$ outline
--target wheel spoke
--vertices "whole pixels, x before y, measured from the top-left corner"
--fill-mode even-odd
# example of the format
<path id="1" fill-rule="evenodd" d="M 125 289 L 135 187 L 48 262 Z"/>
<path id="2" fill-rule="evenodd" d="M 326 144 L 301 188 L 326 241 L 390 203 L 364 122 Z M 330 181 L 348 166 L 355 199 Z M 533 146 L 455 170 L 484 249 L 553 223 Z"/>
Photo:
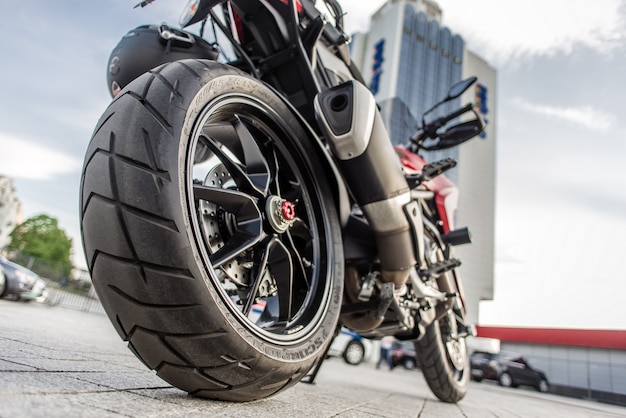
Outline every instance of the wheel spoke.
<path id="1" fill-rule="evenodd" d="M 242 121 L 237 117 L 233 122 L 226 122 L 212 123 L 205 126 L 199 138 L 200 143 L 208 148 L 215 154 L 231 173 L 239 188 L 258 197 L 267 196 L 270 179 L 270 171 L 269 166 L 261 150 L 257 144 L 252 134 Z M 230 153 L 224 151 L 222 147 L 227 148 Z"/>
<path id="2" fill-rule="evenodd" d="M 252 306 L 256 301 L 257 296 L 261 282 L 265 273 L 267 266 L 267 262 L 269 254 L 269 248 L 271 245 L 271 241 L 265 245 L 265 249 L 260 253 L 259 259 L 255 261 L 251 281 L 251 287 L 245 304 L 243 310 L 242 310 L 245 316 L 248 316 L 252 308 Z"/>
<path id="3" fill-rule="evenodd" d="M 284 198 L 288 200 L 293 202 L 297 202 L 300 197 L 302 193 L 302 190 L 301 185 L 295 182 L 290 182 L 289 185 L 290 186 L 288 190 L 285 191 L 280 195 Z"/>
<path id="4" fill-rule="evenodd" d="M 233 124 L 240 140 L 241 146 L 243 151 L 247 174 L 255 185 L 266 194 L 268 189 L 270 178 L 270 172 L 268 164 L 252 135 L 248 129 L 237 116 Z"/>
<path id="5" fill-rule="evenodd" d="M 232 123 L 225 121 L 221 122 L 213 122 L 208 124 L 203 127 L 202 132 L 203 136 L 210 138 L 213 140 L 229 149 L 240 161 L 243 161 L 243 151 L 236 131 Z"/>
<path id="6" fill-rule="evenodd" d="M 278 291 L 279 311 L 279 321 L 289 321 L 291 317 L 293 290 L 294 268 L 292 260 L 292 256 L 282 242 L 276 240 L 270 249 L 270 253 L 268 259 L 268 267 L 277 284 Z"/>
<path id="7" fill-rule="evenodd" d="M 288 238 L 286 240 L 288 246 L 292 253 L 295 260 L 295 273 L 301 276 L 302 282 L 306 284 L 307 288 L 310 288 L 310 283 L 309 283 L 305 267 L 299 250 L 295 243 L 292 233 L 288 230 L 284 235 Z M 302 220 L 298 218 L 294 225 L 303 224 Z"/>
<path id="8" fill-rule="evenodd" d="M 199 136 L 199 141 L 213 152 L 224 165 L 230 173 L 232 178 L 234 179 L 239 189 L 257 197 L 261 198 L 265 196 L 265 191 L 258 188 L 239 163 L 233 160 L 231 156 L 226 154 L 218 144 L 210 137 L 203 134 Z"/>
<path id="9" fill-rule="evenodd" d="M 252 275 L 252 284 L 245 304 L 243 310 L 244 315 L 248 316 L 258 296 L 260 285 L 268 271 L 272 276 L 276 282 L 277 288 L 277 297 L 270 297 L 266 299 L 267 303 L 264 316 L 266 322 L 272 317 L 271 325 L 275 325 L 278 321 L 287 323 L 291 317 L 293 284 L 293 264 L 290 253 L 278 238 L 274 237 L 268 241 L 260 256 L 259 260 L 255 263 L 256 267 Z"/>
<path id="10" fill-rule="evenodd" d="M 306 242 L 312 239 L 309 229 L 303 219 L 298 217 L 294 221 L 290 229 L 285 232 L 286 240 L 286 244 L 291 250 L 295 260 L 295 266 L 296 270 L 301 276 L 303 281 L 307 287 L 310 287 L 307 277 L 306 270 L 304 266 L 300 252 L 294 240 L 294 236 L 298 237 L 298 236 Z M 287 200 L 297 203 L 301 197 L 302 191 L 300 184 L 294 181 L 288 181 L 289 188 L 285 189 L 281 189 L 278 179 L 276 179 L 276 187 L 277 193 Z M 274 161 L 276 174 L 280 173 L 280 166 L 275 152 L 274 154 Z"/>
<path id="11" fill-rule="evenodd" d="M 239 191 L 219 188 L 202 185 L 194 185 L 194 198 L 196 201 L 203 200 L 214 203 L 234 216 L 236 227 L 234 234 L 223 247 L 209 257 L 215 268 L 232 259 L 242 252 L 256 244 L 262 238 L 262 216 L 255 199 Z"/>
<path id="12" fill-rule="evenodd" d="M 277 153 L 275 147 L 272 152 L 273 156 L 273 160 L 274 182 L 277 194 L 283 198 L 292 202 L 297 202 L 302 194 L 302 188 L 301 184 L 297 181 L 292 179 L 288 179 L 283 183 L 287 186 L 286 188 L 282 186 L 279 180 L 279 175 L 281 175 L 281 165 L 279 162 Z M 286 173 L 283 177 L 287 177 Z"/>

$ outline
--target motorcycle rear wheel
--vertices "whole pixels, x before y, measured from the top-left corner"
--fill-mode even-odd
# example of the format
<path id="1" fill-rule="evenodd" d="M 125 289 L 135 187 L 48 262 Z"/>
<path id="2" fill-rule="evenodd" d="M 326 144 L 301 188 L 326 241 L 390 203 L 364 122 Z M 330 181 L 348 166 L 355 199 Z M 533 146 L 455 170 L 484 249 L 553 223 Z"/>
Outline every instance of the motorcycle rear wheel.
<path id="1" fill-rule="evenodd" d="M 260 82 L 231 67 L 210 61 L 186 60 L 163 65 L 138 78 L 117 96 L 99 121 L 87 151 L 81 187 L 81 220 L 83 244 L 95 289 L 113 325 L 135 355 L 165 381 L 196 396 L 229 401 L 247 401 L 268 397 L 297 383 L 324 353 L 336 327 L 341 304 L 343 267 L 340 227 L 324 166 L 302 124 L 277 95 Z"/>

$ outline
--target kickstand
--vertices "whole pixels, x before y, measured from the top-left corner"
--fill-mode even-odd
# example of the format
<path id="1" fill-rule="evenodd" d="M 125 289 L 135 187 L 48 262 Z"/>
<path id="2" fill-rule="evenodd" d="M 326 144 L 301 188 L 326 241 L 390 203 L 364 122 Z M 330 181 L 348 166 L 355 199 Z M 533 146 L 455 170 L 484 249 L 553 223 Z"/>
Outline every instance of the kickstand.
<path id="1" fill-rule="evenodd" d="M 320 358 L 310 370 L 299 382 L 309 384 L 314 384 L 315 379 L 320 369 L 322 364 L 327 357 L 328 352 L 332 343 L 332 341 L 326 348 L 323 354 Z"/>

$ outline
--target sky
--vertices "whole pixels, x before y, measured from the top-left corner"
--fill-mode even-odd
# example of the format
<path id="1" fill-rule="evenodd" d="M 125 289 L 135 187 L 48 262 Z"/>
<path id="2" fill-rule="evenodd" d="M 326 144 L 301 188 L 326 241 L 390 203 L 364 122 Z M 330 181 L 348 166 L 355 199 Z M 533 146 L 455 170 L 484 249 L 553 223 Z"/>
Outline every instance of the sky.
<path id="1" fill-rule="evenodd" d="M 487 60 L 497 71 L 497 85 L 496 256 L 494 301 L 481 302 L 479 322 L 485 325 L 626 329 L 626 272 L 624 262 L 626 254 L 626 0 L 527 0 L 519 3 L 490 0 L 438 0 L 443 12 L 443 24 L 466 39 L 466 47 Z M 140 24 L 165 22 L 176 26 L 183 0 L 160 0 L 145 8 L 133 9 L 136 0 L 79 1 L 1 0 L 0 10 L 5 36 L 0 46 L 0 173 L 12 179 L 27 218 L 44 212 L 55 217 L 74 241 L 74 263 L 85 266 L 80 240 L 78 198 L 82 162 L 93 128 L 110 100 L 105 81 L 108 56 L 123 34 Z M 382 5 L 384 0 L 343 0 L 347 33 L 367 29 L 370 15 Z"/>

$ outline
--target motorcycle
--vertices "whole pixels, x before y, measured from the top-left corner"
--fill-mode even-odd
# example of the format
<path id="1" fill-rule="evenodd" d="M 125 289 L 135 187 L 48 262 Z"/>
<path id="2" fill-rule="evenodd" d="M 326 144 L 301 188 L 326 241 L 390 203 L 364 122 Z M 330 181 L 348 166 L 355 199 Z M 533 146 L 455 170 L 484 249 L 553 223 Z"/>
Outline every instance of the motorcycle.
<path id="1" fill-rule="evenodd" d="M 416 152 L 455 146 L 477 135 L 483 127 L 471 105 L 429 122 L 406 146 L 393 148 L 373 97 L 350 58 L 341 7 L 335 0 L 324 0 L 325 14 L 316 8 L 315 0 L 190 0 L 177 30 L 166 25 L 145 25 L 129 32 L 111 54 L 107 75 L 113 99 L 96 126 L 86 154 L 81 183 L 81 227 L 84 250 L 95 289 L 112 324 L 133 353 L 162 379 L 194 396 L 231 401 L 248 401 L 269 397 L 296 384 L 321 363 L 332 340 L 342 325 L 374 340 L 387 335 L 415 342 L 419 363 L 432 392 L 444 402 L 457 402 L 465 395 L 470 372 L 464 338 L 473 332 L 466 320 L 457 260 L 453 256 L 453 246 L 470 241 L 467 229 L 453 229 L 451 194 L 455 187 L 441 174 L 456 164 L 452 159 L 429 164 Z M 472 78 L 453 85 L 446 97 L 423 116 L 460 96 L 476 79 Z M 199 36 L 184 29 L 200 22 Z M 205 29 L 212 29 L 214 43 L 204 40 Z M 473 120 L 448 124 L 473 113 Z"/>

